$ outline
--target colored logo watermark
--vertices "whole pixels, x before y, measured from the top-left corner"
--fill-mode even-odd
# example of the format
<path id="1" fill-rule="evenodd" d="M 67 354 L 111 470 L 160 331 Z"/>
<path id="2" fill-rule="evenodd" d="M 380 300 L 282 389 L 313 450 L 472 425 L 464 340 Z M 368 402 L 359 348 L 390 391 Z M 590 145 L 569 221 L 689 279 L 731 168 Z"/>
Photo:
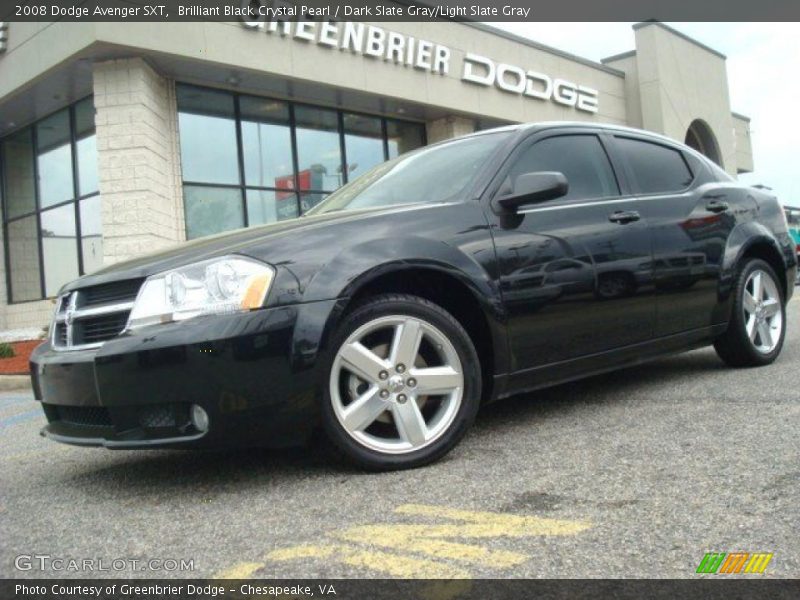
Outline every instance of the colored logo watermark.
<path id="1" fill-rule="evenodd" d="M 763 573 L 773 557 L 773 553 L 756 553 L 736 552 L 734 553 L 706 553 L 696 570 L 696 573 L 722 574 Z"/>

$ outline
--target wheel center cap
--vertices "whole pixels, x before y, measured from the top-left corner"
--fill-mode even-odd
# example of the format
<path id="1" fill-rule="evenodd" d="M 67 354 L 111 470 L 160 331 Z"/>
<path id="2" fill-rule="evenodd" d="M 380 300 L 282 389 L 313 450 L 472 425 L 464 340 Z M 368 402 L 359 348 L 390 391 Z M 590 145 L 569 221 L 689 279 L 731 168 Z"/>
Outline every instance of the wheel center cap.
<path id="1" fill-rule="evenodd" d="M 388 381 L 388 387 L 389 391 L 393 393 L 397 393 L 401 391 L 405 388 L 405 384 L 402 376 L 398 375 L 393 375 Z"/>

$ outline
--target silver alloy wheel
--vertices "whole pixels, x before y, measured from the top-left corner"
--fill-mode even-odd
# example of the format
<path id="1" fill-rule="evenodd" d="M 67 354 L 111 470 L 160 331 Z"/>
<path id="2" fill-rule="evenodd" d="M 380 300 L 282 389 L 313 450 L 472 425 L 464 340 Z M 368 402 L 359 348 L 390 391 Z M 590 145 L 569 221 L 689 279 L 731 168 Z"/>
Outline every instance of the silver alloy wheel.
<path id="1" fill-rule="evenodd" d="M 779 342 L 783 326 L 783 318 L 779 291 L 776 283 L 768 273 L 759 269 L 754 271 L 749 275 L 744 288 L 743 309 L 747 335 L 756 350 L 761 353 L 768 354 L 773 351 Z"/>
<path id="2" fill-rule="evenodd" d="M 392 315 L 375 319 L 361 326 L 348 337 L 339 349 L 332 366 L 329 383 L 330 397 L 337 420 L 351 437 L 367 448 L 384 453 L 403 454 L 418 450 L 431 444 L 441 437 L 453 423 L 461 404 L 464 387 L 464 376 L 461 362 L 453 344 L 439 329 L 419 318 L 403 315 Z M 354 388 L 348 382 L 354 374 L 361 382 L 357 396 L 347 393 Z M 368 340 L 378 335 L 388 336 L 387 342 L 369 347 Z M 423 346 L 427 356 L 422 357 Z M 384 352 L 377 352 L 383 346 Z"/>

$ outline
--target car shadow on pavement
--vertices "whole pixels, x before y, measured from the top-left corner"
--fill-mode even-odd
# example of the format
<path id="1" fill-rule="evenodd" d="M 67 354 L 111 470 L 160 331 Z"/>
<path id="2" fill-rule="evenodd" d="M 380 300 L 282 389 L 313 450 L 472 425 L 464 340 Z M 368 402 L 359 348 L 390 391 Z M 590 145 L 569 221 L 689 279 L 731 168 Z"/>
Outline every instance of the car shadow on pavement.
<path id="1" fill-rule="evenodd" d="M 310 479 L 337 476 L 358 476 L 367 473 L 340 459 L 326 442 L 316 439 L 304 447 L 281 449 L 250 448 L 227 450 L 191 450 L 110 452 L 101 450 L 83 464 L 80 471 L 62 475 L 61 484 L 80 489 L 90 484 L 94 497 L 104 489 L 110 494 L 119 494 L 121 489 L 126 497 L 169 494 L 196 497 L 199 491 L 209 497 L 245 489 L 305 482 Z M 662 386 L 674 380 L 705 374 L 710 375 L 726 368 L 712 352 L 694 352 L 525 394 L 513 396 L 483 408 L 478 416 L 473 436 L 481 436 L 483 431 L 492 431 L 553 415 L 560 415 L 580 405 L 622 402 L 636 389 L 647 383 Z M 450 454 L 442 462 L 458 460 L 457 454 Z M 659 396 L 653 393 L 653 402 L 660 402 Z"/>
<path id="2" fill-rule="evenodd" d="M 478 427 L 486 426 L 496 428 L 506 421 L 513 424 L 530 417 L 565 412 L 572 407 L 588 404 L 599 404 L 624 402 L 635 390 L 647 394 L 646 385 L 651 384 L 653 389 L 652 399 L 655 403 L 664 401 L 656 391 L 672 382 L 686 381 L 690 378 L 705 375 L 713 376 L 729 368 L 710 349 L 681 354 L 602 374 L 526 393 L 515 395 L 491 404 L 482 409 L 477 420 Z"/>
<path id="3" fill-rule="evenodd" d="M 171 497 L 202 497 L 207 499 L 252 488 L 284 485 L 301 480 L 305 481 L 333 473 L 346 471 L 347 467 L 324 455 L 313 445 L 288 449 L 246 448 L 211 450 L 173 450 L 112 452 L 100 450 L 96 459 L 84 461 L 80 470 L 74 469 L 59 480 L 60 484 L 80 489 L 90 486 L 94 498 L 104 493 L 144 499 L 148 496 L 161 496 L 168 493 Z"/>

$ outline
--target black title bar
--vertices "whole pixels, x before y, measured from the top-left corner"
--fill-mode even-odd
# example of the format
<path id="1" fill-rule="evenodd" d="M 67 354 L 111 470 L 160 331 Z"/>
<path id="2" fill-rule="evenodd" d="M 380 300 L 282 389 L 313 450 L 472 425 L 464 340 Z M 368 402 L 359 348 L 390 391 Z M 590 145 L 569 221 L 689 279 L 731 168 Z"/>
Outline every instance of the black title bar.
<path id="1" fill-rule="evenodd" d="M 541 598 L 545 599 L 594 600 L 598 598 L 614 598 L 618 600 L 674 600 L 684 598 L 702 598 L 706 600 L 728 600 L 736 598 L 782 600 L 796 599 L 800 593 L 800 581 L 753 578 L 712 578 L 677 580 L 391 580 L 384 579 L 362 580 L 180 580 L 47 579 L 43 580 L 28 579 L 0 580 L 0 597 L 4 600 L 87 600 L 91 598 L 106 600 L 191 600 L 226 599 L 233 600 L 303 598 L 338 600 L 428 599 L 447 600 L 496 600 Z"/>
<path id="2" fill-rule="evenodd" d="M 800 3 L 792 0 L 659 0 L 477 0 L 409 1 L 353 0 L 342 2 L 326 0 L 22 0 L 0 0 L 0 21 L 127 21 L 134 22 L 272 20 L 402 21 L 468 20 L 479 21 L 641 21 L 648 20 L 671 21 L 800 21 Z"/>

